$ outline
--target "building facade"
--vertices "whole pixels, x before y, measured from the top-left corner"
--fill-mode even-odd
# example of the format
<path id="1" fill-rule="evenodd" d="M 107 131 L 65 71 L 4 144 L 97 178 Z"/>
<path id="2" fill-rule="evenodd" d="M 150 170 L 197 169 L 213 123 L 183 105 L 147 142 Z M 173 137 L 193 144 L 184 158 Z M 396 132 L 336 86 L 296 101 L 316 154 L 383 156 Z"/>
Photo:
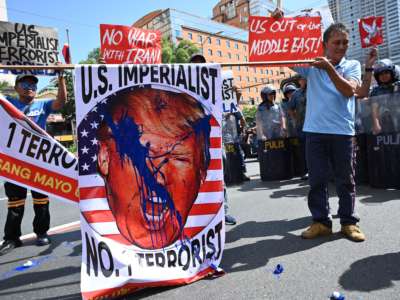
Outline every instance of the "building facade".
<path id="1" fill-rule="evenodd" d="M 223 23 L 233 26 L 248 30 L 248 24 L 249 16 L 253 15 L 260 16 L 267 16 L 275 9 L 278 4 L 271 0 L 221 0 L 214 6 L 213 11 L 213 15 L 212 20 Z"/>
<path id="2" fill-rule="evenodd" d="M 193 41 L 200 49 L 208 62 L 221 63 L 227 63 L 244 62 L 248 61 L 248 31 L 219 22 L 211 20 L 173 9 L 165 9 L 151 12 L 134 23 L 133 26 L 146 29 L 159 30 L 163 37 L 168 37 L 174 42 L 178 42 L 183 39 Z M 293 75 L 295 73 L 286 67 L 262 67 L 236 66 L 227 68 L 233 70 L 235 80 L 234 84 L 241 88 L 243 97 L 242 104 L 248 105 L 252 104 L 256 104 L 261 101 L 260 94 L 261 89 L 266 85 L 274 86 L 278 90 L 282 80 Z"/>
<path id="3" fill-rule="evenodd" d="M 400 64 L 400 0 L 329 0 L 328 2 L 333 17 L 335 21 L 344 23 L 350 30 L 350 43 L 348 51 L 348 57 L 352 59 L 357 59 L 363 63 L 368 49 L 366 50 L 361 48 L 361 44 L 358 26 L 358 19 L 369 16 L 384 16 L 383 29 L 384 43 L 378 47 L 379 53 L 379 58 L 390 58 L 395 64 Z"/>

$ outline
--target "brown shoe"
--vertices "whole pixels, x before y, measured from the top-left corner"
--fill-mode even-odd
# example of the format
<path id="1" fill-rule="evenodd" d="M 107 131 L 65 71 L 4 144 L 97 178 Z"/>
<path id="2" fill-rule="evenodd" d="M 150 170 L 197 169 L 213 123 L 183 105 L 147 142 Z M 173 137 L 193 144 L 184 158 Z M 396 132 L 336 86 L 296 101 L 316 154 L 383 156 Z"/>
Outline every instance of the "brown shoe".
<path id="1" fill-rule="evenodd" d="M 342 225 L 341 228 L 341 233 L 342 233 L 349 239 L 356 242 L 361 242 L 366 240 L 364 239 L 366 239 L 364 234 L 357 225 Z"/>
<path id="2" fill-rule="evenodd" d="M 320 236 L 326 236 L 332 234 L 332 229 L 329 227 L 323 224 L 318 222 L 314 222 L 308 229 L 302 232 L 301 237 L 305 239 L 312 239 L 316 238 Z"/>

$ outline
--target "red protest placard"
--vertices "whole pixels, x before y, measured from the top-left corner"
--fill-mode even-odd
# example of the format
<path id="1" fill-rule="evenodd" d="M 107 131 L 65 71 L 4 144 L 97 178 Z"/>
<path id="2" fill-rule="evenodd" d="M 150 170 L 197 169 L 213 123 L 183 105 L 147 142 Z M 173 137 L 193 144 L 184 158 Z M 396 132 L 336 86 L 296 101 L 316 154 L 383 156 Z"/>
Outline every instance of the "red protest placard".
<path id="1" fill-rule="evenodd" d="M 367 48 L 367 47 L 379 45 L 383 43 L 383 34 L 382 30 L 383 18 L 382 16 L 374 17 L 376 16 L 369 16 L 371 17 L 366 17 L 358 20 L 361 43 L 362 48 Z"/>
<path id="2" fill-rule="evenodd" d="M 264 61 L 284 61 L 291 60 L 291 61 L 312 59 L 323 55 L 321 28 L 321 17 L 297 17 L 279 18 L 252 16 L 249 19 L 249 57 L 251 62 Z"/>
<path id="3" fill-rule="evenodd" d="M 113 64 L 127 63 L 140 64 L 156 64 L 161 63 L 161 35 L 159 31 L 155 31 L 119 25 L 100 24 L 101 54 L 106 63 Z"/>

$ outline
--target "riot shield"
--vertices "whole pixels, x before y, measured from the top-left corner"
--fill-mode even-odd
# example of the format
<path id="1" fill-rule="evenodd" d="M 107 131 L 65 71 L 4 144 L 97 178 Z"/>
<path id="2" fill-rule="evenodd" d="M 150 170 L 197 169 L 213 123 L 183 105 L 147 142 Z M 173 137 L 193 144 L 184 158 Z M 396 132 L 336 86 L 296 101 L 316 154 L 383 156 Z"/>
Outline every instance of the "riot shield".
<path id="1" fill-rule="evenodd" d="M 283 136 L 281 120 L 281 116 L 282 114 L 281 109 L 277 104 L 267 109 L 267 107 L 263 105 L 260 105 L 257 110 L 256 115 L 256 124 L 257 138 L 259 141 L 263 141 L 273 139 L 282 138 Z"/>
<path id="2" fill-rule="evenodd" d="M 223 115 L 222 124 L 222 135 L 223 143 L 225 144 L 238 142 L 239 137 L 238 136 L 238 131 L 236 118 L 234 114 L 229 113 Z"/>
<path id="3" fill-rule="evenodd" d="M 276 180 L 283 180 L 292 178 L 292 169 L 290 148 L 288 139 L 274 139 L 263 141 L 259 141 L 258 151 L 258 155 L 259 159 L 261 180 L 263 181 Z"/>
<path id="4" fill-rule="evenodd" d="M 243 182 L 242 170 L 240 152 L 238 148 L 238 144 L 230 143 L 223 145 L 225 154 L 223 157 L 224 180 L 227 186 L 235 184 L 239 184 Z"/>
<path id="5" fill-rule="evenodd" d="M 376 96 L 370 98 L 371 106 L 372 131 L 367 136 L 367 140 L 369 172 L 369 179 L 371 187 L 386 188 L 400 188 L 400 91 L 394 91 L 394 92 Z"/>
<path id="6" fill-rule="evenodd" d="M 223 159 L 224 175 L 225 185 L 239 184 L 243 181 L 242 176 L 241 154 L 239 150 L 239 138 L 236 117 L 232 114 L 228 113 L 223 116 L 222 127 L 222 135 L 224 151 Z"/>
<path id="7" fill-rule="evenodd" d="M 355 114 L 355 127 L 356 133 L 354 149 L 355 153 L 355 180 L 356 184 L 366 184 L 369 182 L 368 167 L 367 144 L 367 134 L 371 132 L 372 130 L 371 104 L 370 99 L 360 99 L 356 101 Z"/>

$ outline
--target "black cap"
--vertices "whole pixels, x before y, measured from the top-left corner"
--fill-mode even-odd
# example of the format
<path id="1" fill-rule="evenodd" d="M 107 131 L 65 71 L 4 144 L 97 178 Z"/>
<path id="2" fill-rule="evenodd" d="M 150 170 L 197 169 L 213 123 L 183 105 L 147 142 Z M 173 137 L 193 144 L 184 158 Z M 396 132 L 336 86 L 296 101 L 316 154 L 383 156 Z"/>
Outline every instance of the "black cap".
<path id="1" fill-rule="evenodd" d="M 196 53 L 192 55 L 189 62 L 192 63 L 194 63 L 194 60 L 198 60 L 200 64 L 201 63 L 206 63 L 206 59 L 205 58 L 201 53 Z"/>
<path id="2" fill-rule="evenodd" d="M 37 85 L 38 81 L 39 81 L 37 77 L 31 74 L 21 74 L 17 76 L 15 80 L 15 85 L 19 84 L 17 83 L 19 82 L 26 78 L 31 78 Z"/>

